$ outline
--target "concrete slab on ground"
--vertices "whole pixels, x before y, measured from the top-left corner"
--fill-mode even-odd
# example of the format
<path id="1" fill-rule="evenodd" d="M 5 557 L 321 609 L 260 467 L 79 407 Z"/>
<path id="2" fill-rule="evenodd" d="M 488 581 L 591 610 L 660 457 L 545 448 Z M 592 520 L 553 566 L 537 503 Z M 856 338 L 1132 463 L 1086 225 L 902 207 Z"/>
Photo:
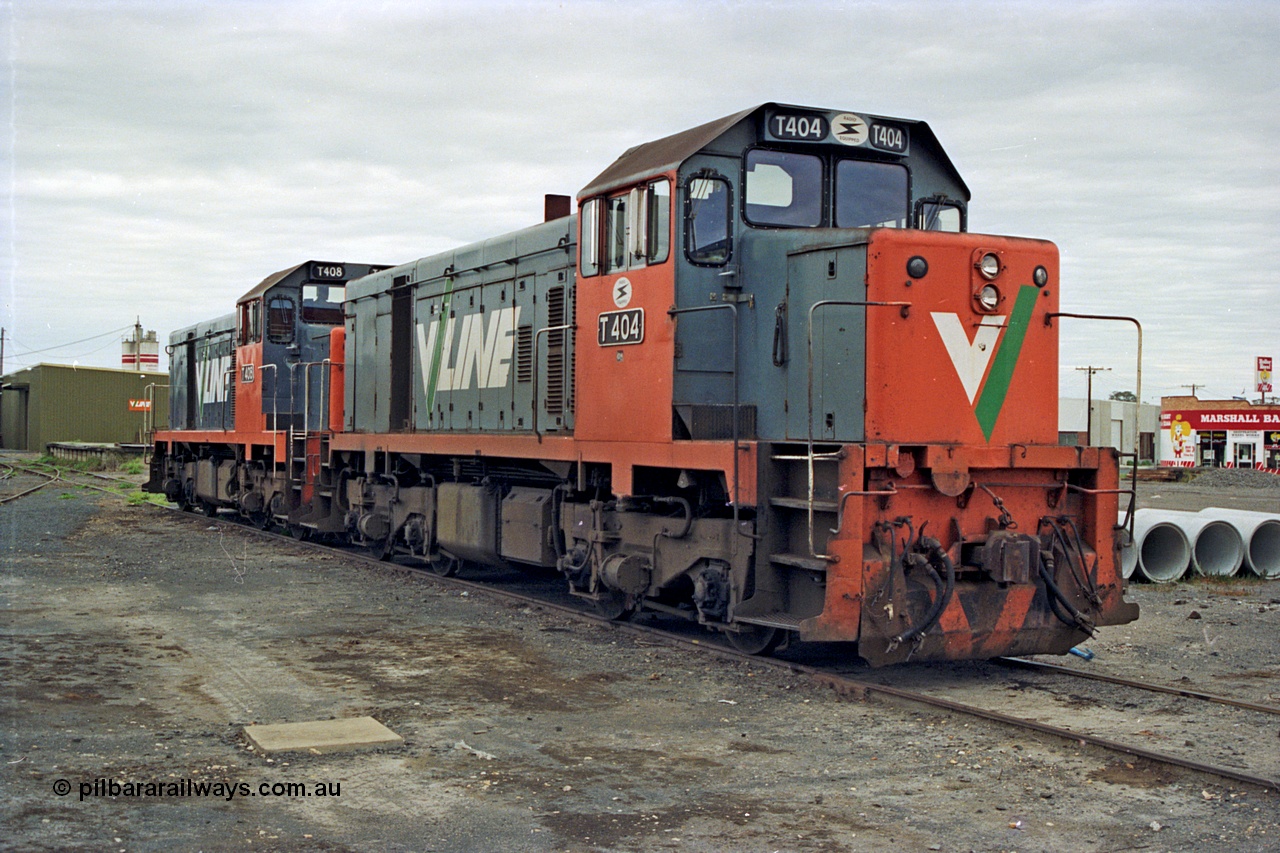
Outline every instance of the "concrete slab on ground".
<path id="1" fill-rule="evenodd" d="M 401 745 L 403 738 L 370 716 L 344 719 L 264 725 L 251 725 L 244 728 L 245 734 L 258 750 L 268 753 L 299 751 L 312 751 L 320 753 L 342 752 Z"/>

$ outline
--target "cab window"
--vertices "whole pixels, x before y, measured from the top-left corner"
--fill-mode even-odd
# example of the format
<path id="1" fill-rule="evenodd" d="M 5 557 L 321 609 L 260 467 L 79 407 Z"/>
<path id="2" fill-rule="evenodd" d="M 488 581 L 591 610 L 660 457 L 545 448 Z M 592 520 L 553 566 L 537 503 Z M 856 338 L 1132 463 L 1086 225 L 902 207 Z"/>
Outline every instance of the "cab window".
<path id="1" fill-rule="evenodd" d="M 606 272 L 629 269 L 628 246 L 631 227 L 629 220 L 631 198 L 629 194 L 607 199 L 605 237 L 604 245 L 605 249 Z"/>
<path id="2" fill-rule="evenodd" d="M 669 183 L 666 179 L 653 182 L 649 185 L 647 194 L 646 231 L 645 250 L 649 264 L 663 263 L 669 256 L 671 204 Z"/>
<path id="3" fill-rule="evenodd" d="M 665 261 L 669 253 L 670 194 L 668 182 L 664 179 L 631 189 L 626 193 L 605 200 L 605 225 L 604 229 L 605 271 L 611 272 L 636 268 Z"/>
<path id="4" fill-rule="evenodd" d="M 307 323 L 338 325 L 343 324 L 343 313 L 342 304 L 345 298 L 345 285 L 321 285 L 309 284 L 302 287 L 302 322 Z"/>
<path id="5" fill-rule="evenodd" d="M 856 160 L 842 160 L 837 164 L 835 186 L 835 214 L 837 227 L 883 227 L 906 228 L 908 219 L 908 172 L 904 166 L 892 163 Z"/>
<path id="6" fill-rule="evenodd" d="M 250 301 L 240 304 L 238 314 L 238 345 L 243 346 L 259 342 L 261 338 L 260 321 L 260 300 L 255 299 Z"/>
<path id="7" fill-rule="evenodd" d="M 768 226 L 814 227 L 822 224 L 823 195 L 822 191 L 823 171 L 821 159 L 814 155 L 754 149 L 746 155 L 745 215 L 750 224 Z"/>
<path id="8" fill-rule="evenodd" d="M 924 230 L 938 231 L 958 233 L 964 230 L 964 220 L 962 206 L 957 202 L 942 198 L 921 199 L 917 204 L 917 228 Z"/>
<path id="9" fill-rule="evenodd" d="M 579 245 L 580 249 L 579 274 L 585 276 L 592 276 L 598 274 L 600 270 L 599 243 L 599 219 L 600 199 L 590 199 L 582 204 L 579 217 L 581 233 Z"/>
<path id="10" fill-rule="evenodd" d="M 295 317 L 295 302 L 290 296 L 277 295 L 270 298 L 267 305 L 267 342 L 275 344 L 290 344 L 294 342 Z"/>
<path id="11" fill-rule="evenodd" d="M 729 181 L 717 176 L 693 176 L 685 184 L 685 253 L 690 262 L 701 265 L 721 265 L 727 263 L 732 254 L 731 226 L 732 196 Z"/>

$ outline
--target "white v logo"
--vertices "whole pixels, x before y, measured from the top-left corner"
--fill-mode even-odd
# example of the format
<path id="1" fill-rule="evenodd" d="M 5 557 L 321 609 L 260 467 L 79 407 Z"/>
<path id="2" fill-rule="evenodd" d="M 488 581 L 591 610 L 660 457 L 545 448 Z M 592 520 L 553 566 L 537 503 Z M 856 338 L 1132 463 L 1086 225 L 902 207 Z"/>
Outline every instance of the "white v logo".
<path id="1" fill-rule="evenodd" d="M 1005 323 L 1006 316 L 983 316 L 971 343 L 957 314 L 936 312 L 931 314 L 937 328 L 970 402 L 972 404 L 995 350 L 995 344 Z"/>

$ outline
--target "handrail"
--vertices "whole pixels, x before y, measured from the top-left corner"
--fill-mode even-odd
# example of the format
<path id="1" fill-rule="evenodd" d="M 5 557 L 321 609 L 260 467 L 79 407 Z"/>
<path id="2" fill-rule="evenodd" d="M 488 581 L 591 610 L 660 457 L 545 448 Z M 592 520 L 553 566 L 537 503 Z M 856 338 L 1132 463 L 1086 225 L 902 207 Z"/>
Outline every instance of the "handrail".
<path id="1" fill-rule="evenodd" d="M 1128 532 L 1132 541 L 1137 489 L 1137 471 L 1140 452 L 1142 389 L 1142 354 L 1143 332 L 1140 322 L 1136 318 L 1120 315 L 1103 315 L 1062 312 L 1050 312 L 1045 315 L 1045 326 L 1052 326 L 1052 318 L 1059 317 L 1078 319 L 1125 322 L 1133 323 L 1137 330 L 1137 346 L 1135 424 L 1133 440 L 1133 464 L 1131 474 L 1131 493 L 1125 520 L 1122 525 Z"/>
<path id="2" fill-rule="evenodd" d="M 733 517 L 735 530 L 740 532 L 739 509 L 739 457 L 741 450 L 739 412 L 740 407 L 738 381 L 738 311 L 735 303 L 727 302 L 682 308 L 671 307 L 668 311 L 668 316 L 672 317 L 681 314 L 715 310 L 730 310 L 733 316 L 732 321 L 731 349 L 732 357 L 732 402 L 733 478 Z"/>
<path id="3" fill-rule="evenodd" d="M 234 379 L 230 382 L 230 388 L 228 388 L 228 377 L 233 377 L 236 372 L 237 368 L 233 366 L 225 369 L 222 376 L 222 384 L 224 396 L 222 403 L 221 419 L 222 431 L 227 432 L 227 416 L 228 410 L 232 408 L 232 396 L 235 392 Z M 233 431 L 235 426 L 233 420 L 232 427 Z"/>
<path id="4" fill-rule="evenodd" d="M 833 535 L 837 535 L 842 531 L 845 503 L 849 497 L 858 496 L 890 497 L 898 494 L 897 486 L 891 481 L 887 481 L 888 490 L 851 490 L 843 492 L 837 505 L 837 522 L 835 528 L 828 528 Z"/>
<path id="5" fill-rule="evenodd" d="M 814 494 L 815 490 L 813 418 L 813 374 L 814 368 L 813 345 L 813 324 L 814 314 L 819 308 L 829 306 L 870 307 L 899 307 L 905 310 L 911 306 L 911 302 L 893 301 L 866 301 L 820 300 L 811 305 L 808 312 L 807 347 L 807 391 L 808 401 L 807 424 L 807 463 L 808 485 L 807 502 L 809 555 L 815 558 L 829 561 L 834 559 L 834 555 L 818 554 L 814 544 Z"/>
<path id="6" fill-rule="evenodd" d="M 144 434 L 144 443 L 147 447 L 146 454 L 150 452 L 149 446 L 154 432 L 155 416 L 154 409 L 155 405 L 154 392 L 155 388 L 170 388 L 170 384 L 149 383 L 144 390 L 146 399 L 148 403 L 144 416 L 143 430 Z"/>
<path id="7" fill-rule="evenodd" d="M 278 414 L 277 397 L 278 380 L 276 372 L 277 368 L 277 364 L 263 364 L 256 367 L 259 372 L 263 372 L 271 369 L 273 376 L 272 401 L 272 412 L 271 431 L 277 431 Z M 265 394 L 265 377 L 261 382 L 264 396 Z"/>

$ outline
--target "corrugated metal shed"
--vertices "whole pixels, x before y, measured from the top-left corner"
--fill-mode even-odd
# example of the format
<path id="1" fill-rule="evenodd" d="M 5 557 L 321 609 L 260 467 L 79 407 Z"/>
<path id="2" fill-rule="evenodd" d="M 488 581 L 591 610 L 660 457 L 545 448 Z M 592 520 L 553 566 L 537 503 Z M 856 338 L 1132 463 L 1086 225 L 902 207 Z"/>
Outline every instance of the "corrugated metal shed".
<path id="1" fill-rule="evenodd" d="M 41 364 L 0 377 L 0 447 L 41 451 L 51 442 L 145 443 L 149 439 L 145 430 L 168 427 L 168 375 L 164 373 L 66 365 Z M 149 398 L 154 400 L 150 414 L 135 403 Z"/>

